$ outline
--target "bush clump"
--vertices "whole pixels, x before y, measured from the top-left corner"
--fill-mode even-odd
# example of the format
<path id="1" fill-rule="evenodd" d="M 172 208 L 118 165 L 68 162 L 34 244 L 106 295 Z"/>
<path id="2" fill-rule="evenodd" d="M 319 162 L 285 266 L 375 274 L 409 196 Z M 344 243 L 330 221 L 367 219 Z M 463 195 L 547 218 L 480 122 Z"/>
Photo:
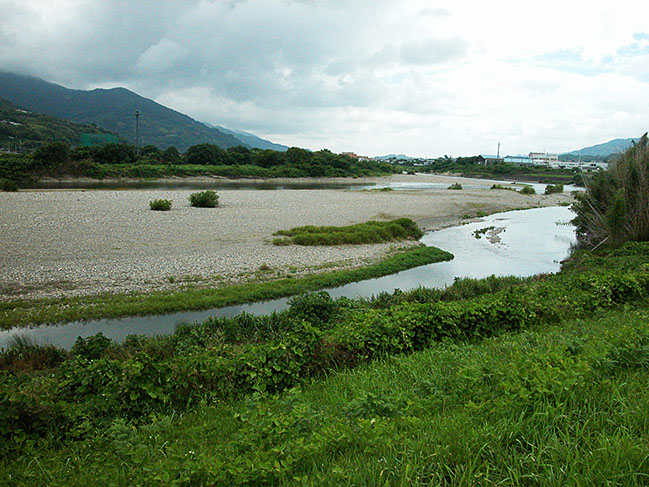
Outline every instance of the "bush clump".
<path id="1" fill-rule="evenodd" d="M 536 194 L 536 193 L 535 189 L 531 186 L 530 185 L 526 185 L 518 192 L 522 194 L 531 195 Z"/>
<path id="2" fill-rule="evenodd" d="M 558 193 L 563 193 L 564 189 L 564 188 L 563 184 L 548 184 L 545 189 L 545 190 L 544 194 L 548 195 Z"/>
<path id="3" fill-rule="evenodd" d="M 155 199 L 157 200 L 152 200 L 149 204 L 151 210 L 158 211 L 168 211 L 170 210 L 172 206 L 172 202 L 171 200 L 163 199 Z"/>
<path id="4" fill-rule="evenodd" d="M 19 188 L 16 182 L 12 180 L 8 179 L 0 179 L 0 191 L 9 192 L 17 192 Z"/>
<path id="5" fill-rule="evenodd" d="M 455 183 L 451 185 L 446 189 L 453 190 L 461 190 L 463 189 L 461 184 L 459 183 Z"/>
<path id="6" fill-rule="evenodd" d="M 190 204 L 194 207 L 209 208 L 213 208 L 217 206 L 219 197 L 218 197 L 217 193 L 211 190 L 207 190 L 205 191 L 196 193 L 192 193 L 189 197 Z"/>

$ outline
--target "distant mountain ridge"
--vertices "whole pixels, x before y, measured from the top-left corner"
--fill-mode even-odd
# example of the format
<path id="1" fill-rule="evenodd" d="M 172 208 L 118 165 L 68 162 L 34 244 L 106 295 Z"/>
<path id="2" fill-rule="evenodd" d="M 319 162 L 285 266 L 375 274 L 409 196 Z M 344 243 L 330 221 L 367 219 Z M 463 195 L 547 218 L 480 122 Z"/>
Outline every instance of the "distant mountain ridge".
<path id="1" fill-rule="evenodd" d="M 209 124 L 205 124 L 209 127 L 215 128 L 222 132 L 233 136 L 242 142 L 251 147 L 263 149 L 268 149 L 278 151 L 286 151 L 290 147 L 280 144 L 278 144 L 268 141 L 248 132 L 231 130 L 221 126 L 214 126 Z"/>
<path id="2" fill-rule="evenodd" d="M 619 153 L 623 153 L 636 141 L 640 139 L 640 137 L 635 138 L 629 138 L 621 139 L 623 138 L 614 139 L 608 142 L 591 146 L 565 153 L 565 155 L 582 156 L 597 156 L 604 157 Z"/>
<path id="3" fill-rule="evenodd" d="M 392 159 L 399 160 L 411 160 L 416 159 L 416 158 L 408 156 L 404 154 L 389 154 L 387 155 L 374 157 L 375 160 L 388 160 Z"/>
<path id="4" fill-rule="evenodd" d="M 117 134 L 131 143 L 135 143 L 135 111 L 140 110 L 141 114 L 139 120 L 140 145 L 152 144 L 162 149 L 173 146 L 184 152 L 190 146 L 202 143 L 213 143 L 224 149 L 240 145 L 255 147 L 229 133 L 213 128 L 124 88 L 84 90 L 74 90 L 34 77 L 4 72 L 0 72 L 0 96 L 31 111 L 37 112 L 83 124 L 94 124 L 106 130 Z"/>

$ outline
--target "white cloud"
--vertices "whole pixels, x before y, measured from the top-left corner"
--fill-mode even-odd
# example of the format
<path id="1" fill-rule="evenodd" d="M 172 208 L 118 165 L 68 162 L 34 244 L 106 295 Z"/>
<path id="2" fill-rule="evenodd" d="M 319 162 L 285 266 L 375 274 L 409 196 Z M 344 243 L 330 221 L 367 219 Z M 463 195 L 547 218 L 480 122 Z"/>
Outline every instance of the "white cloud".
<path id="1" fill-rule="evenodd" d="M 122 85 L 202 121 L 251 131 L 284 144 L 374 154 L 399 151 L 415 155 L 468 154 L 493 151 L 500 140 L 505 152 L 515 153 L 538 149 L 564 151 L 616 137 L 638 135 L 649 128 L 649 116 L 643 109 L 649 96 L 649 29 L 646 25 L 649 6 L 632 0 L 576 2 L 549 0 L 545 2 L 444 0 L 431 5 L 429 1 L 313 0 L 127 1 L 7 0 L 0 2 L 0 68 L 30 73 L 75 88 Z"/>

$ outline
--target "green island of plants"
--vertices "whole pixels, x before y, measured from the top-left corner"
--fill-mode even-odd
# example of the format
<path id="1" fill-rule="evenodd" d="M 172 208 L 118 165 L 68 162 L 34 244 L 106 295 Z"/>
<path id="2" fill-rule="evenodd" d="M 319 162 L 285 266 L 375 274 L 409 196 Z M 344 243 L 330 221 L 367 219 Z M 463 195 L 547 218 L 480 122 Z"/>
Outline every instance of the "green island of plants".
<path id="1" fill-rule="evenodd" d="M 405 240 L 417 240 L 423 236 L 423 232 L 419 228 L 415 222 L 407 218 L 403 218 L 385 222 L 369 221 L 364 223 L 346 226 L 308 226 L 296 227 L 289 230 L 279 230 L 273 235 L 285 237 L 272 240 L 274 245 L 288 245 L 292 244 L 305 246 L 324 245 L 366 244 Z"/>
<path id="2" fill-rule="evenodd" d="M 461 184 L 459 183 L 455 183 L 451 185 L 446 189 L 451 190 L 461 190 L 463 189 Z"/>
<path id="3" fill-rule="evenodd" d="M 532 186 L 528 185 L 524 185 L 520 190 L 519 192 L 520 194 L 531 195 L 536 194 L 536 192 L 534 188 Z"/>

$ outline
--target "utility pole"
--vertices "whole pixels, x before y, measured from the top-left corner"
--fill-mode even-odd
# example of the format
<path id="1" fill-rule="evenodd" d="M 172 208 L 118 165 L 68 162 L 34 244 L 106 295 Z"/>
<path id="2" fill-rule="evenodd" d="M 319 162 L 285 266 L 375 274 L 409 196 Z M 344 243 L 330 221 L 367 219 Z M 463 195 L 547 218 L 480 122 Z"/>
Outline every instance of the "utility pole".
<path id="1" fill-rule="evenodd" d="M 500 149 L 500 142 L 498 142 L 497 157 L 497 159 L 501 158 L 499 157 Z"/>
<path id="2" fill-rule="evenodd" d="M 140 110 L 135 110 L 136 126 L 135 148 L 135 151 L 136 155 L 139 155 L 139 118 L 141 113 Z"/>

